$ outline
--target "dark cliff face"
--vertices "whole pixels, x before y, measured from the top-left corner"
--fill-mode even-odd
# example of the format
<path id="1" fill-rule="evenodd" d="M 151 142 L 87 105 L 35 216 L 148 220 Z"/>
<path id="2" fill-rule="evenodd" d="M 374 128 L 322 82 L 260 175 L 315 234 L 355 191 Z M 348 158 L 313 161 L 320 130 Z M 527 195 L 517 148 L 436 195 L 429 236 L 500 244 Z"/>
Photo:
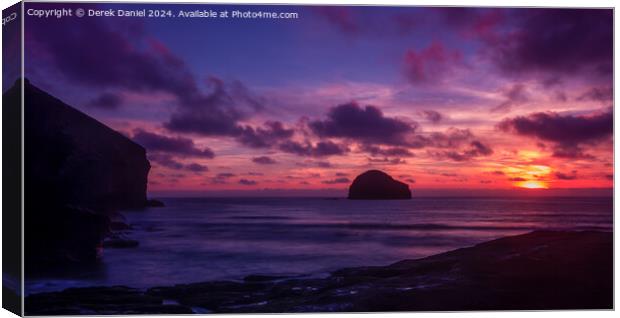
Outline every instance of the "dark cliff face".
<path id="1" fill-rule="evenodd" d="M 146 186 L 150 165 L 146 157 L 145 149 L 121 134 L 26 82 L 24 95 L 25 139 L 25 169 L 27 202 L 44 196 L 49 200 L 63 204 L 70 204 L 99 211 L 144 207 L 146 201 Z"/>
<path id="2" fill-rule="evenodd" d="M 97 250 L 109 227 L 109 214 L 119 209 L 140 208 L 146 205 L 147 178 L 150 167 L 144 148 L 117 132 L 32 85 L 24 80 L 24 186 L 25 248 L 28 266 L 47 261 L 52 262 L 93 260 L 97 255 Z M 6 105 L 20 105 L 20 86 L 14 86 L 5 93 L 3 97 L 13 102 Z"/>
<path id="3" fill-rule="evenodd" d="M 370 170 L 356 177 L 349 189 L 348 199 L 365 200 L 383 200 L 406 199 L 411 199 L 411 192 L 407 184 L 401 182 L 393 179 L 390 175 L 378 170 Z"/>

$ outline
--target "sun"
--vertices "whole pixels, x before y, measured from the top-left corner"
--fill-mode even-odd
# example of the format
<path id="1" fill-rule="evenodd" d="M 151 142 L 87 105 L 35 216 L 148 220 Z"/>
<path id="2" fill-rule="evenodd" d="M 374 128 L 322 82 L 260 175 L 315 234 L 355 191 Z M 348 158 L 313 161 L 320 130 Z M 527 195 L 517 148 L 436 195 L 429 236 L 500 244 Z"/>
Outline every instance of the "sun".
<path id="1" fill-rule="evenodd" d="M 545 182 L 532 180 L 527 180 L 529 181 L 524 181 L 516 183 L 515 186 L 523 188 L 532 189 L 546 189 L 549 187 L 548 186 Z"/>

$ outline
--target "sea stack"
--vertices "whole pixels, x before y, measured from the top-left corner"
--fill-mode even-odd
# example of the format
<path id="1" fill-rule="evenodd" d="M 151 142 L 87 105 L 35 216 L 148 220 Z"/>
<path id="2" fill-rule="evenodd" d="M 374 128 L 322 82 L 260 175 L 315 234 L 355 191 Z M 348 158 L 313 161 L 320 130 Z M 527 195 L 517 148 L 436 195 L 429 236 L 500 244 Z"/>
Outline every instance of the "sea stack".
<path id="1" fill-rule="evenodd" d="M 386 173 L 378 170 L 369 170 L 357 176 L 349 188 L 349 192 L 348 199 L 357 200 L 398 200 L 411 199 L 411 192 L 408 185 L 402 182 L 396 180 Z"/>

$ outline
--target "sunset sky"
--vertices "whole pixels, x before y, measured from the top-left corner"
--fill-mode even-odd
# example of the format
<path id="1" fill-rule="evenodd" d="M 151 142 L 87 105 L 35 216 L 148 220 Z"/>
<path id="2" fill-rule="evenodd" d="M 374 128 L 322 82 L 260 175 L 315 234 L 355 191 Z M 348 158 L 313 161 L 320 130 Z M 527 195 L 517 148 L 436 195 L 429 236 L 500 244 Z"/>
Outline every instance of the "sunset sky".
<path id="1" fill-rule="evenodd" d="M 297 12 L 300 18 L 273 20 L 260 19 L 104 18 L 26 18 L 26 76 L 35 85 L 119 131 L 145 147 L 152 165 L 148 186 L 150 193 L 285 193 L 295 188 L 305 194 L 318 190 L 341 193 L 360 172 L 377 168 L 410 185 L 412 190 L 493 189 L 537 188 L 542 192 L 557 189 L 610 188 L 613 182 L 613 84 L 613 10 L 410 8 L 269 6 L 161 5 L 151 7 L 176 11 L 204 9 Z M 58 8 L 72 5 L 26 3 L 26 8 Z M 148 6 L 105 4 L 98 8 L 143 8 Z"/>

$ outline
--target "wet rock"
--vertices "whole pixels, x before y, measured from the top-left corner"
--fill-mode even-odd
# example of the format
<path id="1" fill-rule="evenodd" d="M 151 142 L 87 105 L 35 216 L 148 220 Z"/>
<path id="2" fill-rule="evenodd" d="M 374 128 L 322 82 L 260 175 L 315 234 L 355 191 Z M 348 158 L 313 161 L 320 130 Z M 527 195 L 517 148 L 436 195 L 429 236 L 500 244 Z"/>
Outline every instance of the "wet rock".
<path id="1" fill-rule="evenodd" d="M 511 310 L 611 309 L 613 305 L 613 232 L 568 232 L 538 231 L 527 234 L 503 238 L 421 259 L 401 261 L 387 266 L 373 266 L 342 269 L 334 272 L 327 278 L 247 281 L 243 282 L 221 281 L 152 288 L 144 292 L 124 287 L 115 287 L 66 290 L 62 292 L 31 295 L 26 298 L 26 312 L 31 315 L 85 313 L 110 313 L 123 314 L 130 312 L 168 313 L 163 310 L 185 310 L 193 308 L 202 312 L 237 313 L 283 313 L 345 311 L 359 312 L 414 311 Z M 162 300 L 174 307 L 162 307 Z"/>

